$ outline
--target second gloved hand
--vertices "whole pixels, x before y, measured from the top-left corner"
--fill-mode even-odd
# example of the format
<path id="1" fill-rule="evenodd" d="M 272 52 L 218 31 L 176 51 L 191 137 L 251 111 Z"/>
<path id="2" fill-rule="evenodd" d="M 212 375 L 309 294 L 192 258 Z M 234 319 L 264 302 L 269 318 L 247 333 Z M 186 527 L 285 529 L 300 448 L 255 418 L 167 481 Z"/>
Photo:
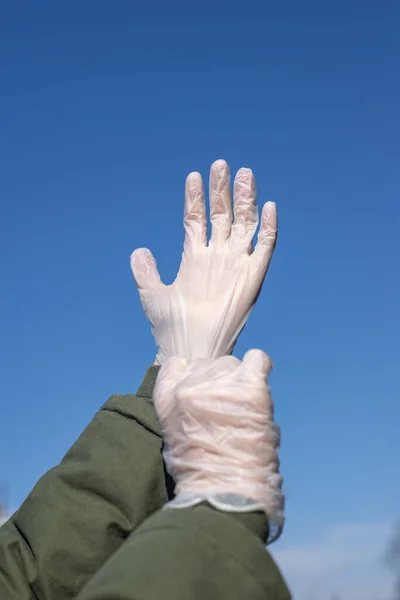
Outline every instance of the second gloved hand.
<path id="1" fill-rule="evenodd" d="M 215 359 L 201 359 L 188 364 L 184 359 L 174 357 L 168 360 L 159 373 L 153 397 L 156 409 L 163 431 L 165 444 L 164 457 L 166 465 L 176 484 L 176 497 L 168 506 L 181 508 L 207 501 L 221 510 L 239 512 L 264 511 L 273 526 L 270 531 L 273 540 L 277 538 L 283 526 L 284 495 L 281 490 L 282 478 L 279 472 L 278 454 L 280 433 L 273 420 L 273 406 L 267 381 L 271 366 L 269 357 L 259 349 L 247 352 L 242 362 L 231 355 Z"/>

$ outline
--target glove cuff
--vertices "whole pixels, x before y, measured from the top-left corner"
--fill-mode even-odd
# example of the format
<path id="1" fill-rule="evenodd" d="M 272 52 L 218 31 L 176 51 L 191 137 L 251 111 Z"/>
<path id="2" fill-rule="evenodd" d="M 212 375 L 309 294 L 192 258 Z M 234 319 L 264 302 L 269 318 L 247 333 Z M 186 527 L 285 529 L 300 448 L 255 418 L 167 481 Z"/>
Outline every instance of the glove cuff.
<path id="1" fill-rule="evenodd" d="M 265 505 L 250 498 L 237 494 L 228 493 L 222 494 L 192 493 L 180 493 L 171 501 L 164 506 L 165 509 L 179 509 L 192 507 L 200 504 L 207 503 L 212 507 L 220 511 L 230 513 L 243 514 L 259 512 L 264 512 L 269 522 L 269 532 L 265 543 L 270 544 L 278 539 L 282 533 L 284 520 L 283 511 L 283 494 L 282 497 L 282 508 L 271 515 Z"/>

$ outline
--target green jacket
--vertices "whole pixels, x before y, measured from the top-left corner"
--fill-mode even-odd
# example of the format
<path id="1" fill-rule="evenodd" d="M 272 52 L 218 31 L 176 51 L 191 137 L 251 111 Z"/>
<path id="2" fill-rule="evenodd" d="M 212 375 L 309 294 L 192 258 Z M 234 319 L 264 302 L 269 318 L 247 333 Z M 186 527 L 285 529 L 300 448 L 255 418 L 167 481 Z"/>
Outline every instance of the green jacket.
<path id="1" fill-rule="evenodd" d="M 173 483 L 166 474 L 162 457 L 162 436 L 151 398 L 159 367 L 148 368 L 146 376 L 136 395 L 114 395 L 100 410 L 58 466 L 43 476 L 18 511 L 0 529 L 0 600 L 66 600 L 78 596 L 79 600 L 132 600 L 230 598 L 289 600 L 289 595 L 277 568 L 264 547 L 266 523 L 262 515 L 233 515 L 220 513 L 207 505 L 181 510 L 160 510 L 173 492 Z"/>

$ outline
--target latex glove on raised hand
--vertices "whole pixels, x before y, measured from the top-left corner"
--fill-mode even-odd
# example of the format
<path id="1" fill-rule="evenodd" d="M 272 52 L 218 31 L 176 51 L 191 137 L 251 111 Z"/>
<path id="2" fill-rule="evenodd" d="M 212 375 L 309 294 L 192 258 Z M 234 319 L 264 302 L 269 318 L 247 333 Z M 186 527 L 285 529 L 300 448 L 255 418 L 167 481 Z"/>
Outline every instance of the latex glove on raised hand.
<path id="1" fill-rule="evenodd" d="M 164 435 L 164 458 L 167 469 L 174 479 L 176 498 L 165 506 L 181 508 L 207 501 L 218 509 L 231 512 L 264 511 L 270 522 L 270 542 L 279 537 L 284 521 L 284 496 L 281 490 L 282 477 L 279 471 L 278 453 L 280 438 L 280 431 L 273 421 L 273 406 L 267 381 L 272 364 L 268 356 L 260 350 L 248 351 L 242 361 L 230 355 L 216 359 L 200 359 L 189 363 L 184 359 L 175 357 L 166 361 L 158 376 L 153 396 L 155 406 Z"/>
<path id="2" fill-rule="evenodd" d="M 238 171 L 234 184 L 234 219 L 232 224 L 232 208 L 229 167 L 225 161 L 219 160 L 212 165 L 210 173 L 210 209 L 212 230 L 210 242 L 207 246 L 207 226 L 203 182 L 199 173 L 191 173 L 186 180 L 184 218 L 185 238 L 182 259 L 178 274 L 172 285 L 165 285 L 161 281 L 153 254 L 146 248 L 137 249 L 131 256 L 131 266 L 145 313 L 151 324 L 154 337 L 158 347 L 157 360 L 160 365 L 170 356 L 180 356 L 189 361 L 199 358 L 214 358 L 231 353 L 237 339 L 247 320 L 260 292 L 275 247 L 277 232 L 277 217 L 275 203 L 267 202 L 263 207 L 257 244 L 253 252 L 252 242 L 258 223 L 258 210 L 256 202 L 256 185 L 252 170 L 243 168 Z"/>

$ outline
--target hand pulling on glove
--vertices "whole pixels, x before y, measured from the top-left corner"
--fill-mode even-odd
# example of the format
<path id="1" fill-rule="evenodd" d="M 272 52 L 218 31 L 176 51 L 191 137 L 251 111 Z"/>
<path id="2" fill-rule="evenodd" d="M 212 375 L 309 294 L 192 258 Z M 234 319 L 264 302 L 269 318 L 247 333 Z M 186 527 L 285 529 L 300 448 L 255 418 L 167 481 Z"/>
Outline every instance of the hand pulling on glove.
<path id="1" fill-rule="evenodd" d="M 275 247 L 277 232 L 277 219 L 275 203 L 267 202 L 263 207 L 257 245 L 252 251 L 252 242 L 258 223 L 255 180 L 251 170 L 242 168 L 238 171 L 234 184 L 234 219 L 232 224 L 232 209 L 229 167 L 225 161 L 219 160 L 212 165 L 210 175 L 210 208 L 212 229 L 211 238 L 207 246 L 207 226 L 203 183 L 199 173 L 190 173 L 186 182 L 184 220 L 185 234 L 184 249 L 179 272 L 173 284 L 167 286 L 161 282 L 154 257 L 147 248 L 138 249 L 131 255 L 131 265 L 145 313 L 150 322 L 158 349 L 157 360 L 160 365 L 169 357 L 180 356 L 189 361 L 201 358 L 213 358 L 231 354 L 237 338 L 245 324 L 261 289 Z"/>
<path id="2" fill-rule="evenodd" d="M 163 430 L 165 443 L 164 457 L 166 465 L 176 484 L 176 497 L 167 507 L 187 507 L 206 500 L 220 510 L 239 512 L 263 510 L 275 528 L 271 529 L 272 541 L 278 537 L 283 527 L 284 496 L 281 490 L 282 478 L 279 472 L 278 452 L 281 433 L 273 420 L 273 406 L 267 381 L 272 364 L 268 356 L 260 350 L 248 351 L 242 361 L 232 356 L 227 356 L 216 359 L 199 359 L 188 364 L 185 359 L 175 357 L 168 360 L 162 368 L 157 379 L 153 397 L 157 413 Z"/>

